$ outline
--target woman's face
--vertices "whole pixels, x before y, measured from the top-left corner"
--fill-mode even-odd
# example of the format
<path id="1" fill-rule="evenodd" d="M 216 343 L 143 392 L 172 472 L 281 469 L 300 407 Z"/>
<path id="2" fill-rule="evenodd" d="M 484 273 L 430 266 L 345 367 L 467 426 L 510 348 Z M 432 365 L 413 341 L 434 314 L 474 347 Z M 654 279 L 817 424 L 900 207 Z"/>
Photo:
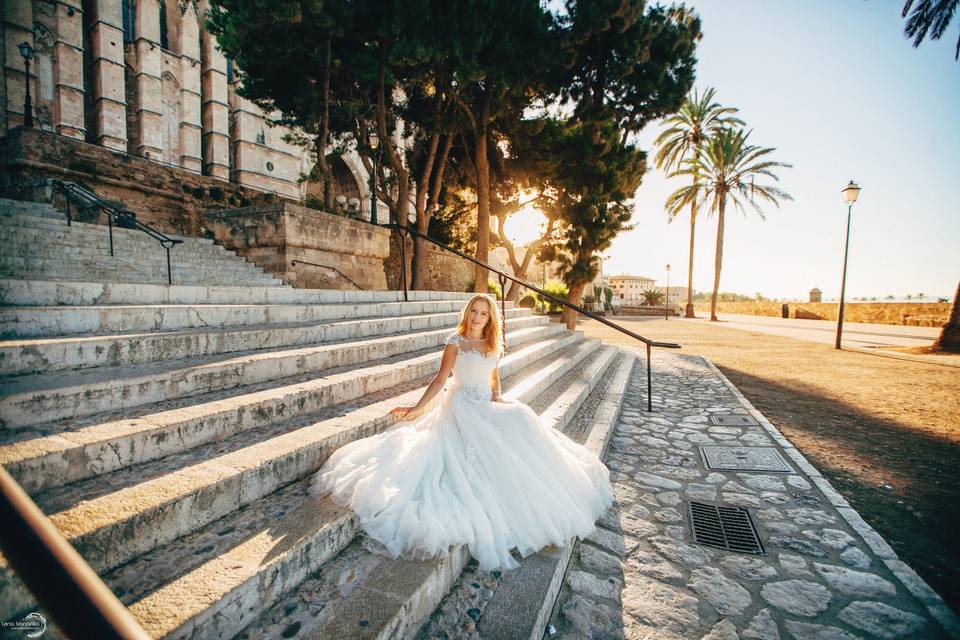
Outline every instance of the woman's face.
<path id="1" fill-rule="evenodd" d="M 471 306 L 468 315 L 468 320 L 471 326 L 472 331 L 476 334 L 480 334 L 483 330 L 490 318 L 489 307 L 487 303 L 482 300 L 475 300 Z"/>

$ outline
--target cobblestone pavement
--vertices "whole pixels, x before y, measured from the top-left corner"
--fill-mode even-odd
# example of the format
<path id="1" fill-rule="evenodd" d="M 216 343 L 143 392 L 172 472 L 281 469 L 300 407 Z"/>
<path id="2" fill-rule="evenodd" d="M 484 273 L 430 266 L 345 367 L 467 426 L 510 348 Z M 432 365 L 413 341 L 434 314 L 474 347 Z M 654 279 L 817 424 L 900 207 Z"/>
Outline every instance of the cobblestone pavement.
<path id="1" fill-rule="evenodd" d="M 559 640 L 593 638 L 747 640 L 831 640 L 960 637 L 960 623 L 943 602 L 772 425 L 737 390 L 705 357 L 662 353 L 654 355 L 654 413 L 646 413 L 646 378 L 643 358 L 637 364 L 605 459 L 615 488 L 615 503 L 589 538 L 577 542 L 551 622 Z M 694 543 L 689 514 L 689 501 L 747 508 L 765 550 L 759 554 L 737 553 Z M 757 454 L 760 447 L 773 448 L 756 457 L 762 462 L 786 461 L 789 471 L 706 468 L 700 447 L 731 446 L 719 467 L 736 467 L 744 453 Z M 715 426 L 710 417 L 729 414 L 753 416 L 756 426 Z"/>

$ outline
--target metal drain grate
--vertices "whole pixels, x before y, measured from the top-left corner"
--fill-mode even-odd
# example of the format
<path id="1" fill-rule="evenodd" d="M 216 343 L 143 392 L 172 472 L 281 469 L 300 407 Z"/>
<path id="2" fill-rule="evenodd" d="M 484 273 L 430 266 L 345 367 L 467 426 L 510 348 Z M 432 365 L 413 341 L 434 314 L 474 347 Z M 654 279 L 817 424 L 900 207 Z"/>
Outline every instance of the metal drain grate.
<path id="1" fill-rule="evenodd" d="M 789 473 L 793 470 L 774 447 L 749 447 L 714 445 L 704 445 L 698 447 L 705 466 L 710 470 L 756 471 Z"/>
<path id="2" fill-rule="evenodd" d="M 747 510 L 741 507 L 719 506 L 690 501 L 689 512 L 695 541 L 699 544 L 739 552 L 753 554 L 765 554 L 764 550 L 753 522 Z"/>
<path id="3" fill-rule="evenodd" d="M 742 426 L 757 426 L 758 424 L 755 418 L 749 415 L 741 414 L 735 414 L 719 415 L 713 414 L 709 416 L 709 421 L 715 426 L 729 426 L 733 427 Z"/>

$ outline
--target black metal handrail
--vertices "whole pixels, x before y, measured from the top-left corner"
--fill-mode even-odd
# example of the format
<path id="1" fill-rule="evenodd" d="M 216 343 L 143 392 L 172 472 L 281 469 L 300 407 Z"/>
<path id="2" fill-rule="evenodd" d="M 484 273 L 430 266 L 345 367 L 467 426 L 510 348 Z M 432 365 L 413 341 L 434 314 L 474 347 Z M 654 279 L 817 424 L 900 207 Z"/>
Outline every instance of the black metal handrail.
<path id="1" fill-rule="evenodd" d="M 170 249 L 177 244 L 184 243 L 181 239 L 172 238 L 161 232 L 137 220 L 135 216 L 114 207 L 91 190 L 74 182 L 54 179 L 49 182 L 53 188 L 58 190 L 65 196 L 68 227 L 72 225 L 71 198 L 87 202 L 86 206 L 81 207 L 82 212 L 93 208 L 105 211 L 108 219 L 110 256 L 114 256 L 113 224 L 115 220 L 145 233 L 159 242 L 166 251 L 168 279 L 168 284 L 172 284 L 172 275 L 170 253 Z"/>
<path id="2" fill-rule="evenodd" d="M 438 241 L 419 231 L 404 225 L 389 223 L 380 226 L 416 236 L 473 263 L 497 274 L 501 289 L 501 311 L 505 320 L 505 308 L 506 295 L 505 286 L 507 279 L 517 283 L 563 306 L 567 307 L 644 343 L 646 347 L 648 411 L 652 411 L 651 347 L 656 347 L 676 349 L 682 348 L 680 344 L 655 341 L 642 336 L 564 299 L 554 296 L 526 281 L 516 277 Z M 402 237 L 400 242 L 401 258 L 401 277 L 404 294 L 404 301 L 408 301 L 408 293 L 406 277 L 405 242 Z"/>
<path id="3" fill-rule="evenodd" d="M 297 263 L 306 264 L 306 265 L 330 269 L 336 272 L 345 279 L 355 286 L 359 290 L 363 290 L 363 288 L 348 276 L 336 267 L 328 265 L 319 264 L 301 260 L 291 260 L 291 265 L 295 265 Z"/>
<path id="4" fill-rule="evenodd" d="M 70 543 L 61 534 L 5 468 L 0 466 L 0 541 L 0 549 L 9 563 L 43 608 L 69 638 L 94 638 L 134 640 L 150 640 L 148 635 L 134 617 Z"/>

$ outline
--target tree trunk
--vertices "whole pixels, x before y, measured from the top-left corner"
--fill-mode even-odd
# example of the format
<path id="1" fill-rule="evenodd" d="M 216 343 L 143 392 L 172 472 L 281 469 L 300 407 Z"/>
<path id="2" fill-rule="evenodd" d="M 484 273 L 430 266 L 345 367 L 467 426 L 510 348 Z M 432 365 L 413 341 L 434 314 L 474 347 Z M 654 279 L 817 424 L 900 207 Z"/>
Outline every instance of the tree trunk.
<path id="1" fill-rule="evenodd" d="M 690 240 L 689 253 L 688 276 L 688 297 L 685 310 L 685 318 L 695 318 L 693 302 L 693 289 L 692 284 L 693 280 L 694 258 L 694 247 L 695 227 L 697 212 L 696 201 L 694 197 L 694 201 L 691 203 L 690 226 Z M 695 176 L 694 185 L 698 181 Z"/>
<path id="2" fill-rule="evenodd" d="M 476 130 L 475 153 L 475 164 L 477 175 L 477 187 L 478 207 L 476 259 L 483 262 L 488 262 L 489 252 L 490 218 L 490 187 L 489 162 L 487 146 L 488 142 L 488 127 L 493 91 L 493 86 L 487 86 L 485 93 L 484 100 Z M 488 282 L 488 269 L 475 265 L 474 292 L 487 292 Z"/>
<path id="3" fill-rule="evenodd" d="M 960 353 L 960 283 L 958 283 L 950 315 L 947 323 L 944 325 L 940 335 L 934 343 L 933 348 L 939 350 L 957 353 Z"/>
<path id="4" fill-rule="evenodd" d="M 716 246 L 715 263 L 715 273 L 713 289 L 711 301 L 711 321 L 717 321 L 716 311 L 722 261 L 724 222 L 725 196 L 722 196 L 719 206 Z"/>
<path id="5" fill-rule="evenodd" d="M 587 283 L 585 282 L 577 282 L 570 286 L 567 297 L 567 300 L 573 304 L 580 305 L 583 292 Z M 562 319 L 568 329 L 572 330 L 576 328 L 576 324 L 579 314 L 577 311 L 568 307 L 564 307 Z"/>

